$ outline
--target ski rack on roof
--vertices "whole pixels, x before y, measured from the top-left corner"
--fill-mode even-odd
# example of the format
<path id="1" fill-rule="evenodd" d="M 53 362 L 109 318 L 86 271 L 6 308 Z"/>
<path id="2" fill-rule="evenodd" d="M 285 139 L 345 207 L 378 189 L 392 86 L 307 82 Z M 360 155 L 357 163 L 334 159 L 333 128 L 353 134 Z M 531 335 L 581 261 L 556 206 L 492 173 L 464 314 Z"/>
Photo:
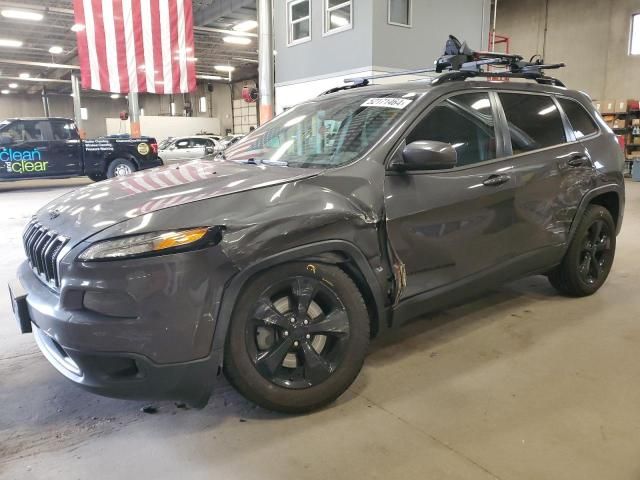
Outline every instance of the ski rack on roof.
<path id="1" fill-rule="evenodd" d="M 524 61 L 523 56 L 491 52 L 477 52 L 470 49 L 465 43 L 461 43 L 455 36 L 450 35 L 446 43 L 444 55 L 437 59 L 434 68 L 428 68 L 346 79 L 344 81 L 347 85 L 330 89 L 320 95 L 325 95 L 345 90 L 367 86 L 374 80 L 393 77 L 429 73 L 435 73 L 442 74 L 431 80 L 432 86 L 451 81 L 463 81 L 469 78 L 480 77 L 502 79 L 517 78 L 533 80 L 540 84 L 564 87 L 565 85 L 559 80 L 544 74 L 543 70 L 563 68 L 565 63 L 551 64 L 545 64 L 540 56 L 534 56 L 528 61 Z M 486 67 L 501 67 L 505 70 L 495 71 L 487 71 Z"/>

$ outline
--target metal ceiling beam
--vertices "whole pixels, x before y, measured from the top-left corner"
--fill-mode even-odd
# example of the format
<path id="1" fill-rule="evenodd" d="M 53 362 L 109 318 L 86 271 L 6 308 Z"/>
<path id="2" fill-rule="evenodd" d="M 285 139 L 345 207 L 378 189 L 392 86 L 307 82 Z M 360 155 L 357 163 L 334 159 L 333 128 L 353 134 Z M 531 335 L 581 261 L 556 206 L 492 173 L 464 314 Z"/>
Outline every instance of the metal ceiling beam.
<path id="1" fill-rule="evenodd" d="M 78 70 L 81 68 L 77 65 L 69 65 L 53 63 L 16 60 L 10 59 L 0 58 L 0 63 L 9 64 L 28 66 L 32 66 L 48 68 L 57 69 L 65 69 Z"/>
<path id="2" fill-rule="evenodd" d="M 256 0 L 214 0 L 213 4 L 200 6 L 194 13 L 194 25 L 203 26 L 213 22 L 222 17 L 229 17 L 241 9 L 246 8 L 256 8 Z"/>
<path id="3" fill-rule="evenodd" d="M 66 80 L 49 78 L 40 78 L 34 77 L 28 78 L 24 78 L 8 76 L 0 76 L 0 80 L 7 80 L 23 82 L 27 82 L 50 83 L 61 83 L 70 84 L 71 82 L 70 80 Z"/>

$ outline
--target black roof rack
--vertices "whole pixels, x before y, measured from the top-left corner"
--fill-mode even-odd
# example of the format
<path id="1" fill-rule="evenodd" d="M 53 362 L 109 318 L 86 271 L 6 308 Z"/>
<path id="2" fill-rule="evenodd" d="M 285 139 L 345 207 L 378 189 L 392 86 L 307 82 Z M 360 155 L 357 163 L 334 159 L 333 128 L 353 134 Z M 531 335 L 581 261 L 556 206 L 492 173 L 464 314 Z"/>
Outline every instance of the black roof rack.
<path id="1" fill-rule="evenodd" d="M 320 95 L 325 95 L 339 91 L 362 87 L 370 84 L 372 80 L 400 76 L 430 73 L 442 74 L 431 81 L 435 85 L 451 81 L 458 81 L 476 77 L 495 78 L 519 78 L 533 80 L 540 84 L 564 87 L 564 83 L 553 77 L 545 75 L 543 71 L 549 69 L 556 69 L 564 67 L 565 63 L 547 64 L 538 56 L 533 56 L 529 61 L 525 61 L 522 56 L 492 52 L 477 52 L 470 49 L 466 43 L 461 43 L 454 35 L 450 35 L 446 43 L 444 55 L 438 58 L 435 63 L 435 67 L 354 78 L 344 80 L 348 85 L 331 89 Z M 487 71 L 486 67 L 503 67 L 500 71 Z"/>

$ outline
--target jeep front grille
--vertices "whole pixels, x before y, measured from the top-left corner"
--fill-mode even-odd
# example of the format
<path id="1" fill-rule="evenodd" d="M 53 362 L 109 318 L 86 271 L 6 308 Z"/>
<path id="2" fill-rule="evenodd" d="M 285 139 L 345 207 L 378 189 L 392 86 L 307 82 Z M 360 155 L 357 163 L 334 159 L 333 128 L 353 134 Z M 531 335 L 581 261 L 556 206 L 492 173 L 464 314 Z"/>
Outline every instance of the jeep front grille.
<path id="1" fill-rule="evenodd" d="M 60 286 L 58 272 L 58 257 L 63 247 L 67 244 L 68 239 L 59 235 L 53 231 L 47 229 L 37 222 L 32 222 L 25 231 L 23 237 L 23 242 L 27 258 L 32 269 L 39 277 L 47 283 L 57 288 Z"/>

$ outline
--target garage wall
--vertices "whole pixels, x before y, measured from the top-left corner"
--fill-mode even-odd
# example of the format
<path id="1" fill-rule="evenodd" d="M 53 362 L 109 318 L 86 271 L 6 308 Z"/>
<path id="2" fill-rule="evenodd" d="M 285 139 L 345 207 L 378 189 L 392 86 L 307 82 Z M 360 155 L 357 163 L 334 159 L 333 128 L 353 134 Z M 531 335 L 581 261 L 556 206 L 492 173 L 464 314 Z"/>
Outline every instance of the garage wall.
<path id="1" fill-rule="evenodd" d="M 199 85 L 197 91 L 191 94 L 191 99 L 193 110 L 193 115 L 197 117 L 213 117 L 219 119 L 221 133 L 233 128 L 233 119 L 231 103 L 231 91 L 228 84 L 220 83 L 214 83 L 214 93 L 207 92 L 206 84 Z M 92 97 L 87 95 L 82 97 L 82 106 L 88 109 L 88 120 L 83 123 L 88 137 L 97 137 L 107 134 L 105 118 L 118 117 L 120 112 L 128 109 L 126 98 L 112 99 L 107 96 Z M 11 117 L 39 117 L 43 116 L 42 98 L 39 94 L 18 94 L 0 95 L 0 120 Z M 139 103 L 145 114 L 151 116 L 170 115 L 170 97 L 162 95 L 140 95 Z M 73 105 L 72 98 L 68 95 L 49 95 L 50 115 L 73 118 Z M 181 115 L 183 110 L 183 102 L 182 95 L 174 96 L 177 115 Z M 202 95 L 207 97 L 207 112 L 203 113 L 199 112 L 199 99 Z"/>
<path id="2" fill-rule="evenodd" d="M 640 56 L 628 56 L 631 14 L 640 11 L 640 0 L 548 0 L 548 14 L 545 0 L 498 0 L 497 33 L 511 36 L 511 51 L 527 57 L 544 51 L 546 61 L 552 63 L 565 62 L 568 67 L 552 73 L 572 88 L 583 90 L 596 99 L 640 98 L 640 88 L 636 80 L 640 72 Z M 545 18 L 547 31 L 545 36 Z"/>

